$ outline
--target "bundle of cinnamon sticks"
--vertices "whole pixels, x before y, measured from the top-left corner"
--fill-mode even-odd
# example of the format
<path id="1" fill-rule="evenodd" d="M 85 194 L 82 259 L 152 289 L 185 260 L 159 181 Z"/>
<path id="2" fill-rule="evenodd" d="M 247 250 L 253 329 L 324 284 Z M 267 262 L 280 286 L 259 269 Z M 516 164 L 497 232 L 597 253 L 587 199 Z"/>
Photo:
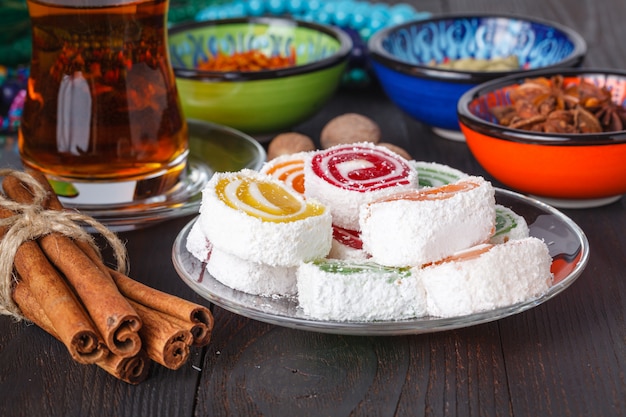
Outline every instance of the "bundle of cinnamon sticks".
<path id="1" fill-rule="evenodd" d="M 56 221 L 55 215 L 61 217 L 64 209 L 45 177 L 35 171 L 21 172 L 13 171 L 5 174 L 2 183 L 4 205 L 0 206 L 0 238 L 4 249 L 17 239 L 18 245 L 13 251 L 13 281 L 10 288 L 12 300 L 19 311 L 18 315 L 33 322 L 63 343 L 75 361 L 86 364 L 95 364 L 121 380 L 135 385 L 146 379 L 153 361 L 171 369 L 178 369 L 187 361 L 191 346 L 204 346 L 209 343 L 213 326 L 212 313 L 205 307 L 154 289 L 130 278 L 121 271 L 106 267 L 98 250 L 91 240 L 77 237 L 72 231 L 66 231 L 66 221 Z M 21 216 L 18 230 L 13 230 L 6 220 Z M 18 236 L 30 227 L 35 238 L 25 240 Z M 20 207 L 28 207 L 20 212 Z"/>

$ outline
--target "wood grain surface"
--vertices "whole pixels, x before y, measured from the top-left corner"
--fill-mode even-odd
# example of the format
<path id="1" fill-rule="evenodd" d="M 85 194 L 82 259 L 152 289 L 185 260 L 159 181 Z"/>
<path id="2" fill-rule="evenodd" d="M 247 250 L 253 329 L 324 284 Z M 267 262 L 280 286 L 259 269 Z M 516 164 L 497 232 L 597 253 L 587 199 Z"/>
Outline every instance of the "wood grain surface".
<path id="1" fill-rule="evenodd" d="M 366 337 L 331 335 L 289 329 L 251 320 L 214 306 L 215 324 L 212 342 L 207 348 L 192 350 L 190 362 L 175 372 L 155 365 L 148 380 L 135 387 L 119 381 L 98 368 L 74 363 L 61 344 L 37 327 L 0 316 L 0 416 L 81 416 L 151 417 L 194 416 L 460 416 L 568 416 L 626 416 L 626 204 L 624 199 L 605 207 L 582 210 L 562 210 L 586 231 L 592 253 L 586 270 L 573 285 L 557 297 L 529 311 L 491 323 L 439 333 L 394 337 Z M 584 67 L 626 68 L 626 3 L 622 0 L 517 0 L 427 0 L 410 2 L 420 10 L 442 13 L 494 11 L 531 16 L 557 21 L 578 30 L 588 42 L 589 50 Z M 324 124 L 335 116 L 348 112 L 364 114 L 380 124 L 384 140 L 406 148 L 415 159 L 445 163 L 472 174 L 488 176 L 473 158 L 465 144 L 442 139 L 395 107 L 376 84 L 364 89 L 342 89 L 322 111 L 295 129 L 317 139 Z M 129 251 L 132 277 L 161 290 L 208 305 L 178 278 L 171 261 L 172 242 L 190 218 L 180 218 L 149 228 L 120 234 Z"/>

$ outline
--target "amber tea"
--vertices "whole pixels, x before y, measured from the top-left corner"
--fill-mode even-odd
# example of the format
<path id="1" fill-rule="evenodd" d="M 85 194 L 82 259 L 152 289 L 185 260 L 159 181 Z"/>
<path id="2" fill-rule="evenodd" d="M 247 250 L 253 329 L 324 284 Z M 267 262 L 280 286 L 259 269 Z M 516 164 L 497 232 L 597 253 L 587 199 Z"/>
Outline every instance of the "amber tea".
<path id="1" fill-rule="evenodd" d="M 28 88 L 19 137 L 20 153 L 25 166 L 44 172 L 48 177 L 73 181 L 113 182 L 123 180 L 138 181 L 134 198 L 150 196 L 172 185 L 184 167 L 188 151 L 187 132 L 169 59 L 166 41 L 166 24 L 167 0 L 155 0 L 131 2 L 118 1 L 116 5 L 73 5 L 73 0 L 51 0 L 55 3 L 28 0 L 33 36 L 33 50 Z"/>

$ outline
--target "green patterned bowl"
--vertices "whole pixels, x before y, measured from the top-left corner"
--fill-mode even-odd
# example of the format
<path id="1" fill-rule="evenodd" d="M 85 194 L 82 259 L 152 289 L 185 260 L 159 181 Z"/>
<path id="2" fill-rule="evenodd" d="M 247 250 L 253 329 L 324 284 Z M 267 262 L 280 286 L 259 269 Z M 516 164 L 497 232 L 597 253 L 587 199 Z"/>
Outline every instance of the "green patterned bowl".
<path id="1" fill-rule="evenodd" d="M 352 44 L 350 37 L 339 28 L 285 18 L 257 17 L 187 23 L 171 27 L 169 31 L 169 46 L 170 56 L 184 113 L 189 118 L 203 120 L 231 127 L 249 134 L 268 134 L 288 130 L 315 114 L 332 96 L 338 87 L 347 64 Z M 269 56 L 276 55 L 286 56 L 295 49 L 296 64 L 282 69 L 238 72 L 206 71 L 196 69 L 198 65 L 219 53 L 229 54 L 258 50 Z"/>

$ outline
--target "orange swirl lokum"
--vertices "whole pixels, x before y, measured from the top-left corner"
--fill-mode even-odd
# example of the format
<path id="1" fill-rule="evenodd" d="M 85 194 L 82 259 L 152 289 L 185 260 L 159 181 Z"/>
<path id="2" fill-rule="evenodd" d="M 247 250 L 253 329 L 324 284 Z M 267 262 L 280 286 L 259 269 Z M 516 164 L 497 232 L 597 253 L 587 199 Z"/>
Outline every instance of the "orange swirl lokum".
<path id="1" fill-rule="evenodd" d="M 308 154 L 307 152 L 299 152 L 299 153 L 284 155 L 275 158 L 263 166 L 261 172 L 272 176 L 278 179 L 300 194 L 304 194 L 305 190 L 304 175 L 304 161 Z"/>

